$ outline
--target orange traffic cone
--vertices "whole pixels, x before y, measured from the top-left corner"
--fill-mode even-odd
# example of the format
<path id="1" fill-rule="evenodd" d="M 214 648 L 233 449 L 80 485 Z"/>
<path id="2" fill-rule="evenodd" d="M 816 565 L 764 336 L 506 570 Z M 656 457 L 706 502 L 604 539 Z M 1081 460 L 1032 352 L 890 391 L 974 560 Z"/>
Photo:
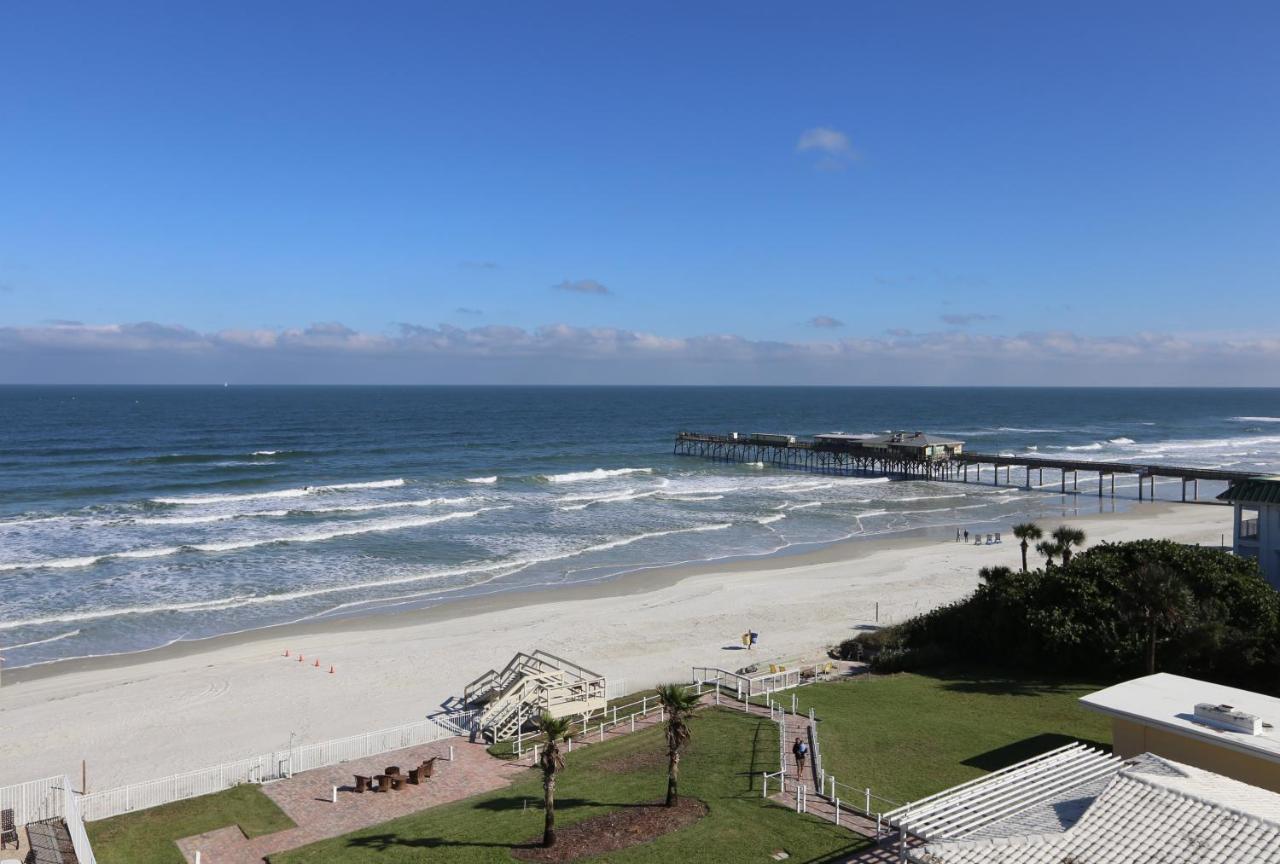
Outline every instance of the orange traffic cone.
<path id="1" fill-rule="evenodd" d="M 318 658 L 317 658 L 314 663 L 314 668 L 320 668 L 320 664 Z"/>
<path id="2" fill-rule="evenodd" d="M 290 650 L 286 648 L 283 656 L 288 657 L 290 656 Z"/>
<path id="3" fill-rule="evenodd" d="M 335 674 L 335 670 L 333 665 L 332 667 L 332 664 L 329 670 L 329 674 Z"/>
<path id="4" fill-rule="evenodd" d="M 298 662 L 300 663 L 304 662 L 304 658 L 302 654 L 298 655 Z"/>

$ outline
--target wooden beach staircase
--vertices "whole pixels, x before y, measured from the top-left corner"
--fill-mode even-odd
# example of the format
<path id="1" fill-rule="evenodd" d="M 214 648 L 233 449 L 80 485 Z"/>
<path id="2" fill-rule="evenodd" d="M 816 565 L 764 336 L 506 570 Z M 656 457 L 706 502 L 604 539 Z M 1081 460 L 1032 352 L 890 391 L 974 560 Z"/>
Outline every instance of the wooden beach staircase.
<path id="1" fill-rule="evenodd" d="M 479 710 L 475 725 L 481 736 L 491 742 L 513 739 L 521 728 L 545 711 L 556 717 L 573 716 L 584 720 L 606 708 L 607 678 L 581 666 L 541 650 L 519 653 L 500 671 L 491 669 L 466 686 L 463 700 L 466 705 Z"/>

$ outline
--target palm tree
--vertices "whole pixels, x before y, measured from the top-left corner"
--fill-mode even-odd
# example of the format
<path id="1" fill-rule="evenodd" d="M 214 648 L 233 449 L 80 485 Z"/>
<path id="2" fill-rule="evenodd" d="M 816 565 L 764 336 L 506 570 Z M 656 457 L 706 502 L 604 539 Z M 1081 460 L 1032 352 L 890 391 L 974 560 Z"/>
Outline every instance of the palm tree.
<path id="1" fill-rule="evenodd" d="M 996 585 L 1012 576 L 1012 572 L 1010 568 L 1003 566 L 996 566 L 994 567 L 986 567 L 980 568 L 978 575 L 981 581 L 988 585 Z"/>
<path id="2" fill-rule="evenodd" d="M 1073 547 L 1082 547 L 1087 536 L 1083 530 L 1064 525 L 1056 528 L 1052 535 L 1059 547 L 1063 566 L 1067 565 L 1070 561 L 1073 553 Z"/>
<path id="3" fill-rule="evenodd" d="M 1045 540 L 1036 544 L 1036 551 L 1041 554 L 1046 558 L 1047 566 L 1052 567 L 1053 563 L 1053 559 L 1057 556 L 1064 554 L 1065 551 L 1059 542 L 1055 540 Z"/>
<path id="4" fill-rule="evenodd" d="M 1146 643 L 1145 658 L 1146 674 L 1155 674 L 1157 640 L 1159 633 L 1171 631 L 1179 625 L 1192 601 L 1192 594 L 1180 575 L 1158 564 L 1148 563 L 1140 566 L 1134 573 L 1126 588 L 1125 599 L 1131 617 L 1143 630 Z"/>
<path id="5" fill-rule="evenodd" d="M 681 752 L 691 738 L 688 722 L 699 701 L 697 696 L 680 684 L 663 684 L 656 688 L 657 697 L 665 712 L 666 718 L 666 734 L 669 761 L 667 787 L 665 806 L 670 807 L 678 805 L 678 777 Z"/>
<path id="6" fill-rule="evenodd" d="M 1027 572 L 1028 568 L 1027 557 L 1029 542 L 1039 540 L 1043 537 L 1043 530 L 1034 522 L 1015 524 L 1012 529 L 1014 536 L 1020 540 L 1022 563 L 1022 572 Z"/>
<path id="7" fill-rule="evenodd" d="M 545 820 L 544 825 L 543 847 L 552 847 L 556 841 L 555 818 L 555 792 L 557 773 L 564 768 L 564 759 L 559 748 L 560 741 L 568 739 L 571 720 L 567 717 L 558 718 L 545 711 L 537 719 L 537 727 L 546 737 L 546 743 L 538 755 L 538 763 L 543 775 Z"/>

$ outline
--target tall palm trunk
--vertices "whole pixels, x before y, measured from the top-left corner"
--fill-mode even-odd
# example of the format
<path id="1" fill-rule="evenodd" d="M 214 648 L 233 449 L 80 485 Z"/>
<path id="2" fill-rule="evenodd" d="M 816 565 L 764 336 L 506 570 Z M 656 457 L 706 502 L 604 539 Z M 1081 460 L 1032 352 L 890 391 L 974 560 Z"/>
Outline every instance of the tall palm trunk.
<path id="1" fill-rule="evenodd" d="M 1028 556 L 1028 541 L 1024 538 L 1021 543 L 1022 572 L 1026 573 L 1028 569 L 1027 554 Z"/>
<path id="2" fill-rule="evenodd" d="M 542 846 L 550 848 L 555 844 L 556 839 L 555 816 L 555 789 L 556 781 L 553 774 L 544 778 L 544 810 L 545 816 Z"/>
<path id="3" fill-rule="evenodd" d="M 678 805 L 678 778 L 680 755 L 678 750 L 669 753 L 669 766 L 667 790 L 666 795 L 665 806 L 672 807 Z"/>

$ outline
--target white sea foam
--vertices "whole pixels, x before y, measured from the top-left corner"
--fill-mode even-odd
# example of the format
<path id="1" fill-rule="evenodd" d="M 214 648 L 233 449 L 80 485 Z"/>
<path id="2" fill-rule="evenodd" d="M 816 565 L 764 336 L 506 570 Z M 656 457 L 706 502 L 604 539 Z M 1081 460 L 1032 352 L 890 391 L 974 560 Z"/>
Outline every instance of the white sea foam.
<path id="1" fill-rule="evenodd" d="M 790 509 L 793 510 L 799 510 L 816 508 L 822 506 L 823 502 L 819 501 L 802 503 L 793 505 Z"/>
<path id="2" fill-rule="evenodd" d="M 722 500 L 725 496 L 722 494 L 707 494 L 703 495 L 693 494 L 682 495 L 678 494 L 668 494 L 658 496 L 666 500 L 688 502 L 700 502 Z"/>
<path id="3" fill-rule="evenodd" d="M 402 478 L 388 480 L 324 485 L 234 495 L 194 496 L 171 498 L 156 498 L 151 500 L 161 504 L 180 505 L 202 505 L 255 500 L 302 497 L 312 494 L 363 489 L 374 489 L 400 487 L 407 482 Z"/>
<path id="4" fill-rule="evenodd" d="M 1133 439 L 1126 437 L 1118 437 L 1109 439 L 1108 443 L 1119 445 L 1131 445 L 1136 443 Z"/>
<path id="5" fill-rule="evenodd" d="M 998 431 L 1006 432 L 1029 433 L 1051 433 L 1060 432 L 1063 430 L 1051 428 L 1034 428 L 1012 427 L 1003 427 L 998 427 Z"/>
<path id="6" fill-rule="evenodd" d="M 1064 449 L 1068 451 L 1094 451 L 1101 450 L 1103 446 L 1101 443 L 1095 442 L 1087 445 L 1067 446 Z"/>
<path id="7" fill-rule="evenodd" d="M 59 641 L 79 635 L 81 631 L 77 629 L 72 631 L 64 633 L 51 637 L 19 644 L 0 646 L 0 651 L 13 650 L 41 645 Z"/>
<path id="8" fill-rule="evenodd" d="M 289 511 L 269 511 L 269 514 L 280 513 L 286 513 L 292 515 L 313 515 L 348 512 L 364 512 L 391 509 L 426 507 L 432 507 L 441 505 L 466 503 L 476 500 L 473 496 L 457 498 L 433 498 L 413 500 L 364 504 L 355 504 L 337 507 L 296 509 Z M 264 515 L 256 513 L 242 515 Z"/>
<path id="9" fill-rule="evenodd" d="M 768 525 L 787 518 L 786 513 L 780 513 L 778 514 L 758 518 L 754 521 L 761 525 Z"/>
<path id="10" fill-rule="evenodd" d="M 492 507 L 448 513 L 436 516 L 352 523 L 322 532 L 181 545 L 122 551 L 89 556 L 28 562 L 0 563 L 0 571 L 31 569 L 63 569 L 89 566 L 113 558 L 136 559 L 168 556 L 185 551 L 216 553 L 277 544 L 320 542 L 342 537 L 371 533 L 377 533 L 421 527 L 442 522 L 474 517 L 485 511 L 503 508 Z"/>
<path id="11" fill-rule="evenodd" d="M 276 455 L 281 452 L 277 450 L 259 450 L 254 452 L 250 455 L 257 456 L 271 456 Z"/>
<path id="12" fill-rule="evenodd" d="M 571 472 L 560 474 L 544 475 L 544 479 L 553 483 L 565 483 L 604 479 L 635 474 L 652 474 L 654 469 L 646 467 L 640 468 L 631 468 L 609 469 L 599 468 L 589 471 Z"/>
<path id="13" fill-rule="evenodd" d="M 490 476 L 486 476 L 467 478 L 465 482 L 476 484 L 495 484 L 499 478 L 495 475 Z"/>
<path id="14" fill-rule="evenodd" d="M 1235 421 L 1262 423 L 1280 423 L 1280 417 L 1264 416 L 1238 416 L 1230 418 Z"/>

